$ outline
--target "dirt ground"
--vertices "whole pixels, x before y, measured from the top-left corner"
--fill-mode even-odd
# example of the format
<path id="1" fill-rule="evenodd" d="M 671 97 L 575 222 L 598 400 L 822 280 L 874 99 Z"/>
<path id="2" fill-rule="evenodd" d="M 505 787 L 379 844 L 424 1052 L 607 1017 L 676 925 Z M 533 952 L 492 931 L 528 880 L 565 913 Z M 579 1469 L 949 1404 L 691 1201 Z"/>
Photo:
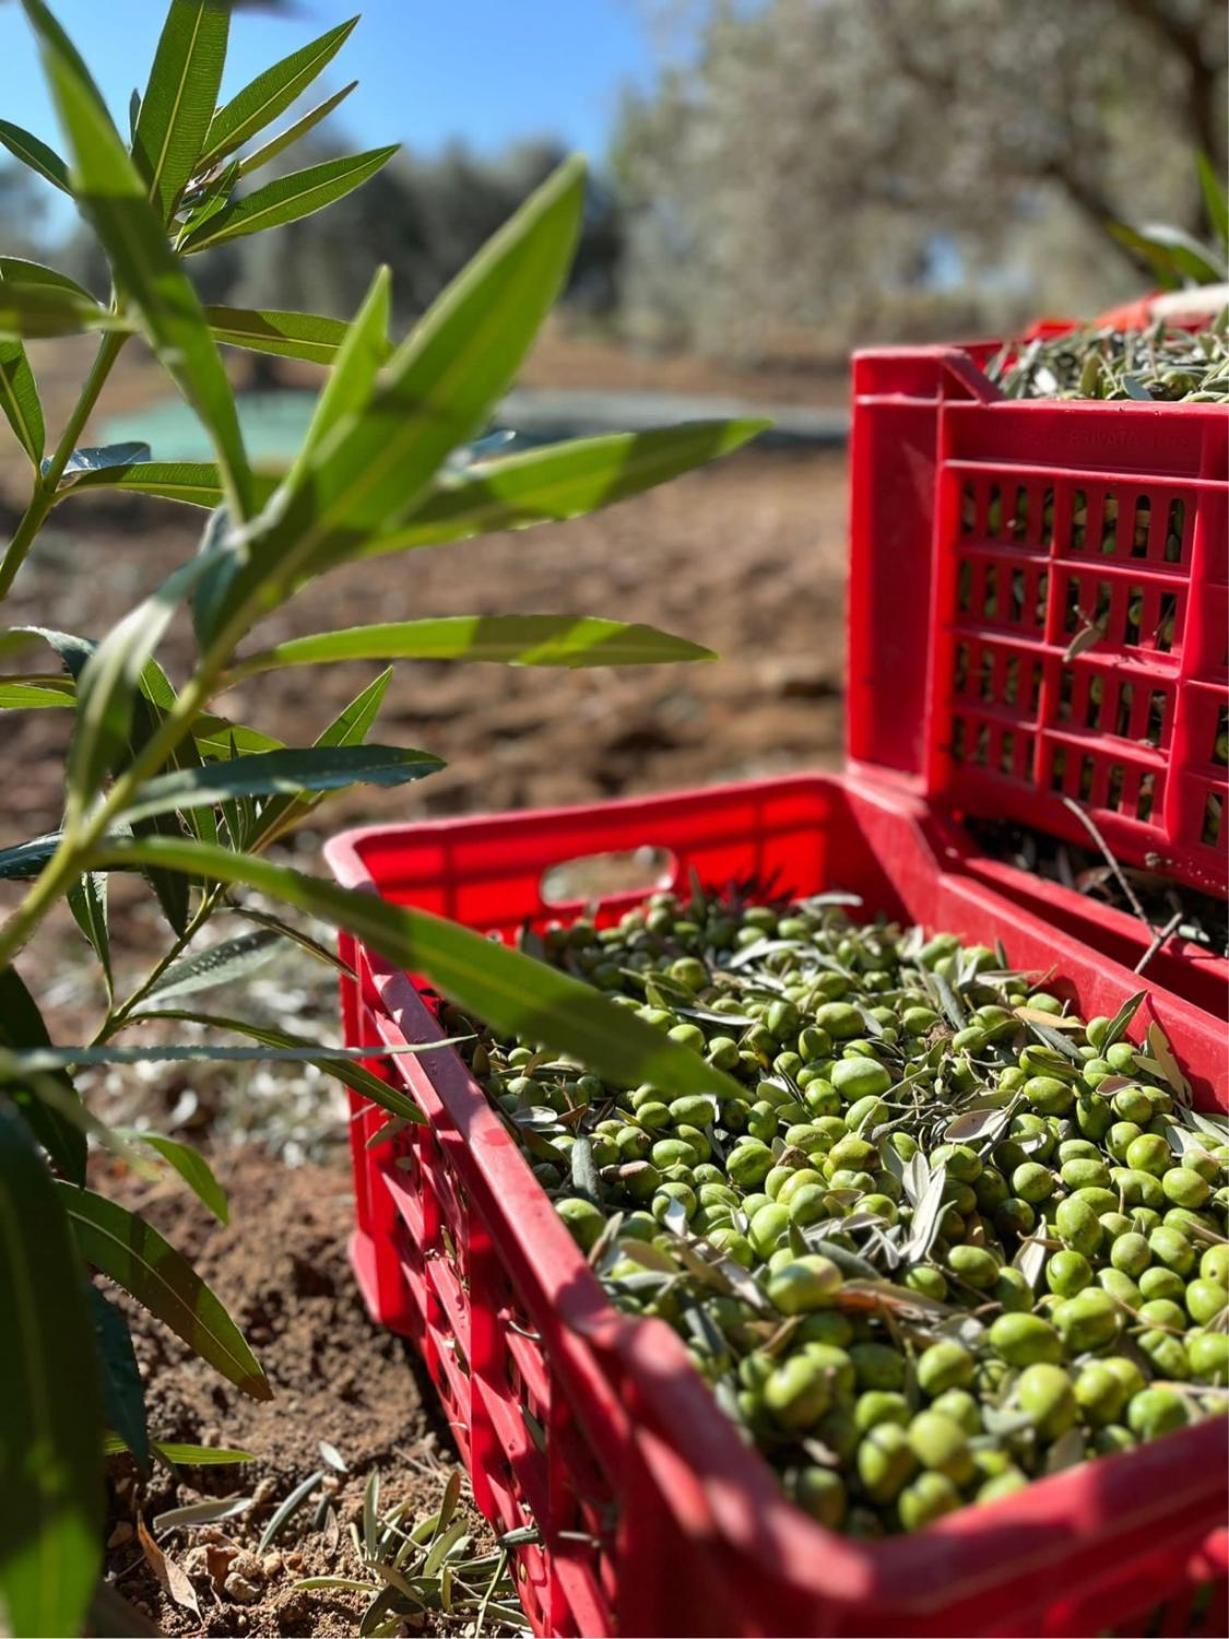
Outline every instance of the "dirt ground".
<path id="1" fill-rule="evenodd" d="M 591 519 L 373 562 L 317 581 L 253 635 L 260 646 L 313 631 L 438 613 L 584 612 L 652 623 L 715 649 L 717 664 L 577 673 L 435 665 L 399 667 L 373 738 L 427 748 L 447 759 L 446 771 L 414 787 L 342 795 L 281 851 L 318 870 L 321 836 L 348 823 L 569 803 L 837 763 L 841 756 L 845 476 L 840 455 L 763 455 L 752 451 Z M 112 1461 L 109 1572 L 117 1590 L 167 1634 L 335 1634 L 355 1632 L 362 1596 L 295 1592 L 297 1577 L 356 1573 L 346 1529 L 373 1469 L 388 1500 L 408 1503 L 412 1515 L 435 1508 L 456 1456 L 409 1350 L 367 1322 L 344 1257 L 353 1211 L 336 1098 L 305 1082 L 171 1072 L 85 1076 L 99 1112 L 202 1141 L 232 1193 L 232 1228 L 217 1226 L 182 1189 L 114 1175 L 106 1181 L 195 1260 L 259 1352 L 278 1392 L 269 1406 L 247 1403 L 137 1309 L 132 1313 L 156 1438 L 246 1446 L 256 1464 L 194 1471 L 178 1490 L 163 1469 L 143 1494 L 127 1458 Z M 98 495 L 65 503 L 28 561 L 5 608 L 6 625 L 34 624 L 97 637 L 195 550 L 203 515 L 170 505 Z M 0 847 L 54 828 L 59 818 L 68 712 L 5 714 Z M 216 701 L 219 711 L 295 744 L 307 744 L 378 668 L 356 665 L 275 672 Z M 98 1003 L 77 932 L 65 914 L 52 919 L 19 963 L 59 1042 L 89 1039 Z M 138 1506 L 147 1518 L 202 1496 L 235 1493 L 259 1499 L 243 1517 L 161 1538 L 162 1548 L 192 1577 L 201 1621 L 162 1594 L 131 1534 Z M 316 1530 L 306 1507 L 266 1557 L 251 1555 L 272 1510 L 320 1463 L 319 1439 L 333 1443 L 349 1466 L 332 1498 L 337 1526 Z M 284 1026 L 336 1038 L 332 982 L 272 963 L 262 976 L 264 1010 Z M 165 944 L 166 930 L 141 882 L 114 883 L 111 924 L 118 982 L 137 976 Z M 544 355 L 526 377 L 543 385 L 647 385 L 642 361 L 614 358 L 598 341 Z M 784 378 L 755 385 L 685 361 L 652 378 L 660 386 L 785 398 L 811 391 Z M 81 361 L 46 348 L 38 361 L 54 427 Z M 120 370 L 105 410 L 135 407 L 163 385 L 135 363 Z M 191 630 L 178 620 L 158 654 L 176 682 L 191 667 Z M 10 527 L 21 498 L 18 468 L 0 459 L 0 533 Z M 208 1573 L 234 1545 L 246 1593 L 238 1601 Z M 0 916 L 15 902 L 17 884 L 0 884 Z M 309 1155 L 326 1165 L 283 1166 Z"/>
<path id="2" fill-rule="evenodd" d="M 352 1634 L 370 1595 L 294 1588 L 302 1577 L 365 1576 L 349 1536 L 371 1473 L 379 1473 L 382 1508 L 404 1503 L 411 1521 L 438 1510 L 455 1455 L 429 1385 L 407 1343 L 372 1326 L 359 1299 L 345 1254 L 354 1209 L 345 1172 L 317 1167 L 288 1168 L 250 1149 L 220 1163 L 219 1175 L 231 1194 L 232 1227 L 222 1227 L 180 1190 L 123 1176 L 96 1181 L 171 1237 L 223 1299 L 270 1374 L 276 1397 L 266 1404 L 248 1401 L 135 1304 L 126 1304 L 148 1396 L 149 1431 L 155 1440 L 232 1447 L 255 1453 L 255 1463 L 182 1470 L 189 1483 L 179 1484 L 164 1466 L 143 1486 L 129 1458 L 110 1462 L 107 1573 L 112 1584 L 137 1612 L 169 1635 Z M 163 1511 L 215 1496 L 254 1499 L 240 1518 L 159 1534 L 159 1546 L 193 1583 L 202 1620 L 166 1596 L 150 1569 L 135 1534 L 138 1513 L 148 1525 Z M 279 1504 L 310 1474 L 323 1468 L 329 1518 L 317 1525 L 315 1498 L 294 1514 L 264 1554 L 258 1542 Z M 493 1546 L 489 1531 L 468 1502 L 461 1502 L 481 1552 Z M 334 1472 L 320 1456 L 321 1438 L 333 1444 L 349 1472 Z"/>

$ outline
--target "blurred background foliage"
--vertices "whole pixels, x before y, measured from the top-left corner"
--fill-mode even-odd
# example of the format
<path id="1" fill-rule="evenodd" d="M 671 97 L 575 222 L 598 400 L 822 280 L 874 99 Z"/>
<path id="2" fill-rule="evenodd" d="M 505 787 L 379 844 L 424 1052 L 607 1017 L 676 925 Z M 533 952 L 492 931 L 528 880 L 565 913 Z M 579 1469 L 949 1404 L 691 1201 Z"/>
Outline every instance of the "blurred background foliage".
<path id="1" fill-rule="evenodd" d="M 574 317 L 645 349 L 694 351 L 735 364 L 841 356 L 853 342 L 1003 332 L 1042 312 L 1092 314 L 1148 282 L 1103 230 L 1108 219 L 1164 220 L 1198 232 L 1203 225 L 1191 154 L 1201 150 L 1224 165 L 1226 10 L 1220 0 L 628 0 L 659 47 L 656 72 L 624 98 L 607 155 L 596 155 L 584 239 L 567 298 Z M 431 155 L 406 150 L 374 180 L 333 209 L 284 230 L 221 247 L 197 264 L 206 299 L 245 305 L 268 303 L 345 316 L 359 303 L 372 260 L 389 262 L 403 322 L 411 320 L 560 159 L 560 145 L 547 136 L 488 157 L 458 141 Z M 0 169 L 0 213 L 17 249 L 40 250 L 46 229 L 37 186 L 11 166 Z M 84 232 L 57 249 L 59 263 L 102 294 L 106 279 Z M 341 114 L 328 137 L 299 146 L 286 169 L 342 152 Z"/>

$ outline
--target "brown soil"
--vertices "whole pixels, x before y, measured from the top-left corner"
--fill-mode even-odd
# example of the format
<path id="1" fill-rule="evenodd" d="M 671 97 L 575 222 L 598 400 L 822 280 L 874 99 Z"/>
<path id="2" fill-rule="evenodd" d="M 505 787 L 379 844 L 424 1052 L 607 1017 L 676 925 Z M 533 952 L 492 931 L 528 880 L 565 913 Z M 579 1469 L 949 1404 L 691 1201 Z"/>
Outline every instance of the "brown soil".
<path id="1" fill-rule="evenodd" d="M 253 1464 L 190 1470 L 191 1484 L 178 1484 L 163 1466 L 143 1485 L 129 1458 L 111 1460 L 107 1571 L 119 1593 L 166 1634 L 353 1634 L 365 1602 L 360 1594 L 297 1591 L 293 1585 L 302 1576 L 363 1575 L 349 1540 L 348 1523 L 358 1517 L 367 1476 L 379 1471 L 382 1506 L 406 1502 L 411 1519 L 436 1510 L 456 1457 L 431 1389 L 406 1342 L 374 1327 L 361 1304 L 345 1253 L 354 1213 L 346 1172 L 315 1167 L 290 1170 L 252 1150 L 218 1169 L 231 1194 L 232 1226 L 222 1227 L 178 1189 L 113 1175 L 102 1185 L 170 1235 L 221 1297 L 261 1358 L 276 1392 L 270 1403 L 248 1401 L 142 1310 L 125 1300 L 148 1393 L 150 1431 L 154 1439 L 243 1448 L 257 1454 Z M 162 1593 L 133 1535 L 138 1512 L 150 1523 L 159 1512 L 210 1496 L 256 1496 L 255 1506 L 236 1519 L 161 1536 L 160 1548 L 190 1576 L 201 1609 L 201 1622 Z M 336 1523 L 314 1529 L 314 1501 L 297 1512 L 264 1557 L 255 1552 L 261 1534 L 279 1503 L 322 1462 L 318 1443 L 324 1437 L 336 1447 L 350 1470 L 327 1478 Z M 226 1559 L 228 1547 L 240 1551 L 220 1589 L 204 1561 Z M 470 1507 L 475 1535 L 489 1550 L 490 1532 Z"/>

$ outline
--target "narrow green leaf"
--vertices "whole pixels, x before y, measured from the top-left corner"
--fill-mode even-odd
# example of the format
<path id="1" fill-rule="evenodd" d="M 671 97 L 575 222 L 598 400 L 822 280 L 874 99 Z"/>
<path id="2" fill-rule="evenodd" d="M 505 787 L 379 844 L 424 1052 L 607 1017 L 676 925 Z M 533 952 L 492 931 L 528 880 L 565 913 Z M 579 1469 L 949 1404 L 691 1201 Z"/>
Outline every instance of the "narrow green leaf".
<path id="1" fill-rule="evenodd" d="M 255 1400 L 269 1400 L 273 1393 L 259 1364 L 219 1300 L 182 1255 L 142 1219 L 116 1203 L 90 1191 L 59 1182 L 60 1204 L 69 1217 L 80 1253 L 87 1262 L 120 1285 L 230 1381 Z"/>
<path id="2" fill-rule="evenodd" d="M 561 443 L 494 460 L 478 462 L 455 477 L 438 479 L 402 523 L 364 543 L 358 555 L 367 557 L 464 540 L 489 531 L 524 528 L 585 515 L 627 499 L 737 449 L 772 424 L 763 420 L 746 419 L 724 422 L 695 422 L 638 433 L 613 434 Z"/>
<path id="3" fill-rule="evenodd" d="M 1204 152 L 1198 152 L 1195 157 L 1201 193 L 1208 221 L 1222 249 L 1229 253 L 1229 195 L 1209 157 Z"/>
<path id="4" fill-rule="evenodd" d="M 81 1264 L 52 1181 L 23 1124 L 0 1100 L 0 1339 L 0 1443 L 6 1454 L 0 1497 L 0 1604 L 15 1635 L 79 1635 L 99 1570 L 103 1499 L 100 1442 L 101 1418 L 89 1362 L 94 1348 Z"/>
<path id="5" fill-rule="evenodd" d="M 38 386 L 21 341 L 0 341 L 0 407 L 13 431 L 13 435 L 36 467 L 43 461 L 43 450 L 46 445 L 46 427 L 43 420 L 43 404 L 38 396 Z"/>
<path id="6" fill-rule="evenodd" d="M 55 831 L 0 850 L 0 880 L 24 880 L 38 876 L 57 850 L 63 834 Z"/>
<path id="7" fill-rule="evenodd" d="M 339 25 L 261 73 L 216 113 L 210 125 L 204 146 L 202 164 L 214 162 L 238 148 L 286 110 L 318 76 L 341 48 L 359 20 L 357 16 Z"/>
<path id="8" fill-rule="evenodd" d="M 229 913 L 254 924 L 275 931 L 288 941 L 297 945 L 315 960 L 348 977 L 354 977 L 353 969 L 339 957 L 336 951 L 323 944 L 302 929 L 284 921 L 271 913 L 251 907 L 227 906 Z"/>
<path id="9" fill-rule="evenodd" d="M 192 184 L 183 197 L 173 227 L 174 244 L 177 254 L 189 235 L 196 231 L 224 209 L 231 199 L 239 178 L 238 162 L 233 160 L 214 175 L 204 178 L 199 185 Z"/>
<path id="10" fill-rule="evenodd" d="M 110 631 L 88 660 L 79 677 L 76 727 L 68 758 L 67 777 L 70 799 L 79 811 L 94 796 L 130 737 L 134 703 L 143 671 L 182 600 L 211 564 L 204 554 L 181 566 L 150 596 Z"/>
<path id="11" fill-rule="evenodd" d="M 127 322 L 110 313 L 91 297 L 84 298 L 65 288 L 47 283 L 24 283 L 6 278 L 0 285 L 0 338 L 40 339 L 78 334 L 93 330 L 125 330 L 131 328 Z"/>
<path id="12" fill-rule="evenodd" d="M 739 1084 L 587 984 L 433 914 L 389 904 L 364 891 L 348 889 L 269 862 L 191 843 L 157 839 L 111 843 L 91 864 L 122 860 L 163 865 L 224 882 L 242 883 L 351 932 L 405 970 L 423 973 L 457 1005 L 471 1010 L 496 1030 L 575 1055 L 595 1073 L 624 1086 L 647 1082 L 684 1091 L 734 1097 Z"/>
<path id="13" fill-rule="evenodd" d="M 146 189 L 80 57 L 42 0 L 21 0 L 39 39 L 50 86 L 68 139 L 73 168 L 74 194 L 104 245 L 120 287 L 138 309 L 149 341 L 211 434 L 239 514 L 246 517 L 250 509 L 250 480 L 233 396 L 194 289 L 167 242 L 162 221 L 146 199 Z"/>
<path id="14" fill-rule="evenodd" d="M 171 0 L 138 116 L 133 143 L 133 158 L 149 186 L 149 197 L 163 222 L 169 222 L 183 188 L 192 176 L 214 114 L 226 53 L 230 12 L 229 0 Z"/>
<path id="15" fill-rule="evenodd" d="M 344 660 L 461 660 L 575 668 L 614 665 L 671 663 L 715 658 L 709 650 L 651 627 L 590 617 L 520 615 L 516 616 L 459 616 L 361 627 L 293 639 L 245 659 L 235 669 L 232 680 L 289 666 Z"/>
<path id="16" fill-rule="evenodd" d="M 69 292 L 80 298 L 82 302 L 95 302 L 93 295 L 78 282 L 60 271 L 29 259 L 2 254 L 0 258 L 0 277 L 24 285 L 42 285 Z"/>
<path id="17" fill-rule="evenodd" d="M 422 494 L 448 454 L 480 433 L 495 402 L 509 385 L 565 278 L 577 238 L 583 203 L 583 165 L 574 159 L 561 167 L 526 203 L 443 294 L 392 357 L 369 401 L 342 420 L 299 472 L 253 536 L 248 561 L 235 577 L 224 599 L 196 600 L 197 629 L 206 634 L 239 606 L 255 616 L 321 565 L 358 551 L 371 535 L 394 526 Z"/>
<path id="18" fill-rule="evenodd" d="M 364 743 L 377 715 L 391 680 L 392 672 L 388 667 L 329 723 L 315 741 L 315 748 L 356 746 Z M 275 797 L 263 806 L 256 825 L 246 842 L 248 851 L 258 851 L 314 810 L 324 799 L 324 793 L 299 796 Z"/>
<path id="19" fill-rule="evenodd" d="M 404 1091 L 393 1087 L 363 1066 L 361 1056 L 372 1057 L 383 1049 L 370 1049 L 361 1055 L 310 1043 L 300 1037 L 245 1020 L 178 1009 L 156 1009 L 141 1013 L 138 1017 L 191 1023 L 239 1034 L 263 1045 L 269 1052 L 251 1057 L 278 1061 L 309 1063 L 384 1109 L 391 1115 L 413 1123 L 421 1123 L 424 1119 L 417 1107 Z"/>
<path id="20" fill-rule="evenodd" d="M 205 713 L 194 724 L 194 736 L 202 758 L 229 760 L 232 756 L 282 749 L 282 742 L 249 727 Z"/>
<path id="21" fill-rule="evenodd" d="M 113 1000 L 113 982 L 109 934 L 107 878 L 105 874 L 85 872 L 71 887 L 67 896 L 68 906 L 82 934 L 97 956 L 103 975 L 108 1000 Z"/>
<path id="22" fill-rule="evenodd" d="M 1150 237 L 1123 223 L 1107 222 L 1106 230 L 1134 259 L 1148 270 L 1158 286 L 1166 291 L 1181 287 L 1183 280 L 1168 250 L 1156 244 Z"/>
<path id="23" fill-rule="evenodd" d="M 60 1171 L 75 1182 L 84 1181 L 87 1147 L 85 1135 L 80 1126 L 67 1118 L 30 1085 L 8 1085 L 6 1092 L 19 1113 Z M 42 1049 L 50 1046 L 50 1037 L 36 1002 L 21 978 L 14 964 L 0 971 L 0 1048 L 13 1050 Z M 55 1078 L 64 1093 L 79 1104 L 79 1097 L 68 1074 L 60 1070 Z"/>
<path id="24" fill-rule="evenodd" d="M 360 412 L 370 399 L 379 369 L 388 357 L 390 349 L 388 338 L 391 304 L 391 272 L 385 265 L 376 271 L 366 296 L 347 332 L 330 376 L 321 391 L 303 443 L 291 469 L 288 484 L 292 488 L 325 438 L 346 416 Z"/>
<path id="25" fill-rule="evenodd" d="M 0 119 L 0 143 L 19 160 L 67 195 L 72 193 L 66 164 L 50 147 L 35 136 L 9 121 Z"/>
<path id="26" fill-rule="evenodd" d="M 1164 224 L 1148 224 L 1139 231 L 1139 237 L 1168 257 L 1182 279 L 1195 285 L 1218 284 L 1224 281 L 1229 274 L 1224 257 L 1179 228 Z"/>
<path id="27" fill-rule="evenodd" d="M 5 677 L 0 680 L 0 709 L 44 709 L 62 707 L 72 708 L 75 698 L 75 688 L 70 679 L 46 677 L 35 680 L 22 677 Z"/>
<path id="28" fill-rule="evenodd" d="M 240 935 L 207 948 L 170 965 L 144 998 L 146 1002 L 194 993 L 237 981 L 264 966 L 277 952 L 282 943 L 281 935 L 269 930 L 260 930 Z"/>
<path id="29" fill-rule="evenodd" d="M 128 441 L 105 446 L 83 446 L 74 450 L 65 465 L 61 482 L 70 484 L 80 474 L 93 473 L 114 468 L 126 468 L 132 464 L 148 461 L 151 453 L 149 445 L 142 441 Z"/>
<path id="30" fill-rule="evenodd" d="M 184 239 L 182 249 L 187 255 L 233 239 L 282 226 L 314 214 L 356 189 L 382 168 L 398 150 L 398 143 L 385 147 L 329 161 L 280 177 L 245 195 L 232 198 L 226 207 Z"/>
<path id="31" fill-rule="evenodd" d="M 146 781 L 122 817 L 131 822 L 155 815 L 225 802 L 239 796 L 260 797 L 282 794 L 297 797 L 304 792 L 324 792 L 359 783 L 390 787 L 426 777 L 444 767 L 443 762 L 430 754 L 412 749 L 379 746 L 349 746 L 279 750 L 171 772 Z"/>
<path id="32" fill-rule="evenodd" d="M 37 470 L 41 463 L 45 447 L 45 424 L 36 382 L 24 348 L 19 340 L 0 341 L 0 406 L 18 441 Z M 0 262 L 0 282 L 8 277 Z"/>
<path id="33" fill-rule="evenodd" d="M 143 1385 L 126 1318 L 93 1283 L 87 1283 L 86 1290 L 91 1308 L 96 1352 L 99 1364 L 104 1414 L 110 1426 L 117 1430 L 143 1472 L 148 1472 L 151 1462 Z"/>
<path id="34" fill-rule="evenodd" d="M 211 1447 L 175 1442 L 163 1442 L 151 1441 L 154 1452 L 171 1466 L 222 1466 L 256 1461 L 256 1454 L 239 1448 Z M 130 1449 L 124 1439 L 112 1430 L 103 1436 L 103 1455 L 116 1455 Z"/>
<path id="35" fill-rule="evenodd" d="M 324 1477 L 324 1470 L 316 1470 L 296 1486 L 277 1508 L 267 1524 L 258 1544 L 258 1552 L 263 1554 L 280 1533 L 293 1515 L 306 1501 Z"/>
<path id="36" fill-rule="evenodd" d="M 309 110 L 260 147 L 241 159 L 238 166 L 238 175 L 242 177 L 251 174 L 266 165 L 312 130 L 349 97 L 357 86 L 358 81 L 351 81 L 322 102 Z"/>
<path id="37" fill-rule="evenodd" d="M 134 1128 L 118 1128 L 120 1135 L 134 1142 L 142 1143 L 153 1149 L 167 1162 L 218 1221 L 225 1225 L 229 1223 L 229 1204 L 226 1191 L 221 1186 L 205 1158 L 192 1146 L 162 1134 Z"/>
<path id="38" fill-rule="evenodd" d="M 41 1076 L 68 1066 L 86 1066 L 209 1062 L 274 1062 L 295 1063 L 356 1061 L 365 1058 L 433 1050 L 443 1044 L 434 1042 L 427 1047 L 394 1049 L 375 1043 L 353 1048 L 328 1047 L 312 1044 L 291 1048 L 270 1048 L 259 1053 L 247 1048 L 178 1043 L 137 1047 L 73 1045 L 0 1052 L 0 1084 L 10 1083 L 20 1075 Z M 125 1139 L 86 1111 L 78 1119 L 84 1128 L 123 1151 L 125 1159 L 131 1160 L 135 1153 Z M 172 1017 L 152 1011 L 138 1016 L 143 1018 Z"/>
<path id="39" fill-rule="evenodd" d="M 221 306 L 205 307 L 205 315 L 216 342 L 261 353 L 297 359 L 324 365 L 332 364 L 346 338 L 348 328 L 344 321 L 312 314 L 271 310 L 250 310 Z"/>
<path id="40" fill-rule="evenodd" d="M 212 463 L 134 461 L 130 464 L 76 471 L 64 477 L 57 489 L 57 502 L 69 493 L 105 488 L 143 494 L 213 510 L 223 503 L 225 494 L 218 468 Z M 253 473 L 252 490 L 254 505 L 263 506 L 281 482 L 280 475 Z"/>

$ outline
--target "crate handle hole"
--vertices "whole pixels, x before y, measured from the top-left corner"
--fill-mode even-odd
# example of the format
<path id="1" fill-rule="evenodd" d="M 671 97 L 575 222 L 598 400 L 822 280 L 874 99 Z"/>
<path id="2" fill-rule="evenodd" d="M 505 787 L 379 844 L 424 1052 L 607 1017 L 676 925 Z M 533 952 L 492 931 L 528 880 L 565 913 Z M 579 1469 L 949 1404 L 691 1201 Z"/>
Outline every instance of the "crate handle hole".
<path id="1" fill-rule="evenodd" d="M 663 847 L 644 845 L 634 849 L 579 855 L 552 865 L 541 875 L 540 890 L 542 902 L 549 907 L 560 907 L 616 895 L 646 893 L 671 888 L 679 878 L 679 863 L 673 852 Z"/>

